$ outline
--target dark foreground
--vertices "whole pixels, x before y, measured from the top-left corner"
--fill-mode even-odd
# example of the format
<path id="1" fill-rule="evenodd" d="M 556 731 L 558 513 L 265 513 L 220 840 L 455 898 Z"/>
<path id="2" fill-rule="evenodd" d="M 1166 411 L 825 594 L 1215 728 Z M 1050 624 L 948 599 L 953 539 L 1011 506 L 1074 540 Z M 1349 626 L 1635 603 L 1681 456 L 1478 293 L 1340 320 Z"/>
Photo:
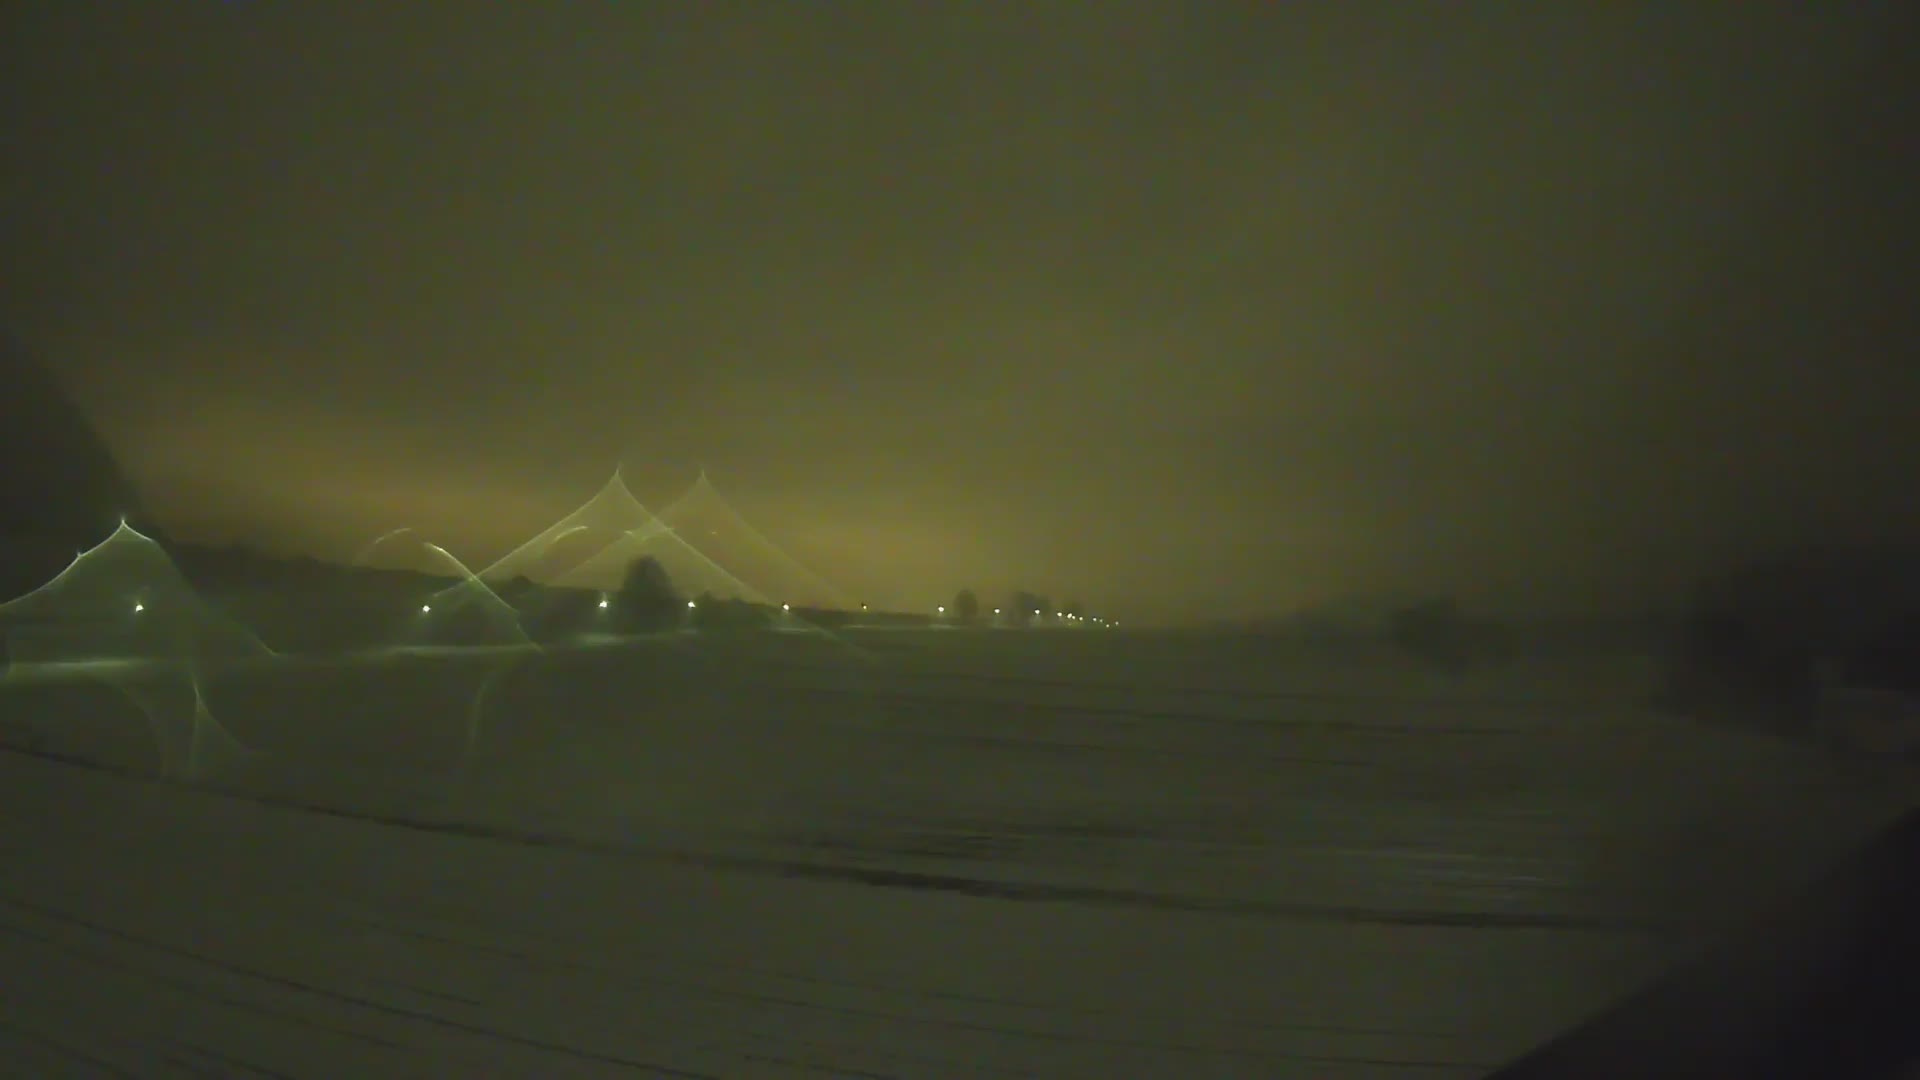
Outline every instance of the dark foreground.
<path id="1" fill-rule="evenodd" d="M 712 646 L 545 657 L 476 681 L 458 664 L 400 659 L 378 670 L 283 667 L 210 682 L 186 696 L 274 755 L 163 782 L 11 751 L 0 758 L 0 1047 L 19 1075 L 381 1077 L 1470 1077 L 1517 1059 L 1770 913 L 1912 801 L 1910 776 L 1842 765 L 1775 741 L 1691 728 L 1640 711 L 1621 671 L 1518 670 L 1437 682 L 1411 670 L 1260 662 L 1144 641 L 1045 656 L 1031 644 L 907 638 L 853 677 L 780 641 L 777 655 L 719 655 Z M 1828 1001 L 1866 1063 L 1879 1014 L 1847 974 L 1909 946 L 1867 875 L 1837 889 L 1788 950 L 1751 947 L 1559 1056 L 1606 1075 L 1716 1075 L 1701 1055 L 1728 1046 L 1780 1066 L 1818 1059 L 1815 1030 L 1788 1017 L 1793 1001 Z M 390 736 L 437 718 L 469 738 L 467 768 L 424 785 L 326 754 L 332 742 L 399 752 Z M 1764 1020 L 1700 1019 L 1735 1001 L 1772 1008 Z M 1700 1040 L 1624 1059 L 1645 1033 Z M 7 697 L 60 704 L 70 725 L 83 699 Z"/>

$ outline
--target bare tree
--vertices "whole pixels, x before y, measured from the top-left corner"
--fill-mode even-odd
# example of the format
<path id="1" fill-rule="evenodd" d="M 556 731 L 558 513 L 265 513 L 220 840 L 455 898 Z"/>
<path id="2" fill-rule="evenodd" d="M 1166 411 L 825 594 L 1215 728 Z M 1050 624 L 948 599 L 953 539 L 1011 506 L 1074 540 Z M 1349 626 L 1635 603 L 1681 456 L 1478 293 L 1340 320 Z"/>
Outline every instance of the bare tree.
<path id="1" fill-rule="evenodd" d="M 627 632 L 640 632 L 664 629 L 677 624 L 684 614 L 685 603 L 662 565 L 652 556 L 642 556 L 629 563 L 619 590 L 610 599 L 612 622 L 617 629 Z"/>
<path id="2" fill-rule="evenodd" d="M 980 608 L 979 600 L 971 588 L 962 588 L 956 595 L 953 602 L 953 612 L 957 621 L 964 623 L 970 623 L 978 619 Z"/>

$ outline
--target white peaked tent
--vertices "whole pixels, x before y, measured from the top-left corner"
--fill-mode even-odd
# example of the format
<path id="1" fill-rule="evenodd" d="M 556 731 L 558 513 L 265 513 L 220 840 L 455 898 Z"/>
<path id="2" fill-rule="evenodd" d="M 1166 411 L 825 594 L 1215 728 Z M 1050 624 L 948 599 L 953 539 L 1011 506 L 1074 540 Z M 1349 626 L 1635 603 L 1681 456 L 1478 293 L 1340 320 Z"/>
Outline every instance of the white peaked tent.
<path id="1" fill-rule="evenodd" d="M 704 550 L 762 594 L 798 606 L 852 610 L 857 606 L 846 592 L 797 560 L 744 518 L 715 487 L 703 468 L 691 487 L 658 514 L 662 523 Z"/>
<path id="2" fill-rule="evenodd" d="M 28 663 L 68 663 L 104 660 L 161 660 L 181 662 L 211 662 L 249 660 L 271 656 L 273 652 L 248 629 L 203 600 L 157 542 L 123 522 L 107 539 L 74 557 L 71 565 L 36 589 L 0 605 L 0 625 L 6 629 L 11 660 Z"/>
<path id="3" fill-rule="evenodd" d="M 137 494 L 108 446 L 53 373 L 34 360 L 22 345 L 0 332 L 0 600 L 11 599 L 36 587 L 58 572 L 76 552 L 100 544 L 123 520 L 151 535 L 158 535 L 143 513 Z"/>
<path id="4" fill-rule="evenodd" d="M 771 605 L 852 607 L 844 592 L 787 554 L 750 523 L 721 496 L 703 470 L 690 488 L 656 515 L 631 493 L 618 467 L 608 481 L 586 502 L 478 573 L 478 578 L 497 588 L 519 576 L 562 588 L 609 589 L 616 587 L 626 567 L 638 557 L 658 559 L 678 589 L 690 597 L 704 594 Z"/>
<path id="5" fill-rule="evenodd" d="M 621 469 L 617 467 L 606 483 L 588 501 L 477 573 L 478 578 L 496 587 L 522 575 L 539 580 L 568 575 L 574 566 L 551 567 L 550 563 L 557 550 L 571 541 L 588 540 L 602 551 L 628 534 L 654 527 L 658 519 L 631 492 L 624 480 Z M 598 557 L 597 553 L 585 556 L 586 561 Z"/>

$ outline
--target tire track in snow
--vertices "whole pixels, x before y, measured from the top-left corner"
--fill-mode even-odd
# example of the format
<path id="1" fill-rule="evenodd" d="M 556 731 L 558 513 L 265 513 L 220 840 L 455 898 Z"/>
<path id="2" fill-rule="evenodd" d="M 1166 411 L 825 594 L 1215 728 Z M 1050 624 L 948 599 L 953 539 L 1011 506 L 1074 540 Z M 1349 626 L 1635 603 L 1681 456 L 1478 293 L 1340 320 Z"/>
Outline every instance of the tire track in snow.
<path id="1" fill-rule="evenodd" d="M 340 1004 L 528 1048 L 579 1061 L 616 1066 L 676 1080 L 721 1080 L 720 1075 L 600 1052 L 521 1034 L 490 1025 L 469 1023 L 424 1010 L 398 1006 L 286 976 L 252 965 L 217 958 L 187 947 L 153 939 L 17 897 L 0 895 L 0 905 L 35 914 L 45 919 L 91 932 L 96 936 L 181 959 L 263 983 L 292 989 Z"/>

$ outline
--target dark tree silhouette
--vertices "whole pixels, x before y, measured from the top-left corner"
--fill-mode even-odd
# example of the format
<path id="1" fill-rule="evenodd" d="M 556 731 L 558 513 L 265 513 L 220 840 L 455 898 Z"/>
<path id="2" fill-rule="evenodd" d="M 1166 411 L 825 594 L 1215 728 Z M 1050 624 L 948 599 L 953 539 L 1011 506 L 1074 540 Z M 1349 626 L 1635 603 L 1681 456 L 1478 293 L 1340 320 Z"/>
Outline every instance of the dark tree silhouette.
<path id="1" fill-rule="evenodd" d="M 1043 618 L 1051 610 L 1046 598 L 1026 590 L 1020 590 L 1013 593 L 1010 599 L 1009 624 L 1017 626 L 1028 626 L 1033 624 L 1037 618 Z"/>
<path id="2" fill-rule="evenodd" d="M 532 612 L 528 617 L 529 631 L 537 640 L 548 641 L 565 640 L 588 632 L 612 630 L 611 598 L 607 598 L 608 609 L 601 609 L 602 595 L 595 591 L 567 588 L 541 590 L 536 586 L 524 599 L 512 601 L 518 609 Z"/>
<path id="3" fill-rule="evenodd" d="M 771 625 L 772 613 L 769 608 L 737 597 L 719 598 L 708 592 L 703 592 L 696 600 L 696 605 L 692 612 L 695 627 L 704 631 L 722 631 L 760 629 Z"/>
<path id="4" fill-rule="evenodd" d="M 642 556 L 629 563 L 620 588 L 610 598 L 609 622 L 614 630 L 629 633 L 656 631 L 678 625 L 686 611 L 685 604 L 663 566 L 653 556 Z"/>
<path id="5" fill-rule="evenodd" d="M 422 613 L 425 617 L 426 640 L 434 645 L 458 647 L 473 647 L 503 644 L 511 632 L 508 613 L 496 610 L 490 610 L 480 601 L 470 596 L 449 598 L 434 606 L 431 611 Z"/>
<path id="6" fill-rule="evenodd" d="M 545 615 L 546 601 L 550 600 L 540 586 L 523 574 L 516 576 L 498 589 L 498 595 L 523 615 L 537 621 Z"/>
<path id="7" fill-rule="evenodd" d="M 1426 661 L 1456 670 L 1465 666 L 1469 658 L 1468 629 L 1456 603 L 1450 598 L 1437 598 L 1394 611 L 1390 618 L 1389 633 L 1394 643 L 1407 652 Z"/>
<path id="8" fill-rule="evenodd" d="M 979 617 L 980 605 L 977 596 L 970 588 L 962 588 L 955 596 L 952 609 L 957 621 L 964 623 L 974 622 Z"/>
<path id="9" fill-rule="evenodd" d="M 1753 564 L 1702 582 L 1669 660 L 1663 703 L 1699 717 L 1795 733 L 1810 731 L 1827 677 L 1858 687 L 1914 692 L 1920 676 L 1920 549 L 1896 548 L 1885 550 L 1804 550 Z"/>
<path id="10" fill-rule="evenodd" d="M 1848 680 L 1859 685 L 1899 691 L 1911 695 L 1920 695 L 1920 608 L 1891 617 L 1868 634 L 1841 659 L 1841 674 Z"/>

